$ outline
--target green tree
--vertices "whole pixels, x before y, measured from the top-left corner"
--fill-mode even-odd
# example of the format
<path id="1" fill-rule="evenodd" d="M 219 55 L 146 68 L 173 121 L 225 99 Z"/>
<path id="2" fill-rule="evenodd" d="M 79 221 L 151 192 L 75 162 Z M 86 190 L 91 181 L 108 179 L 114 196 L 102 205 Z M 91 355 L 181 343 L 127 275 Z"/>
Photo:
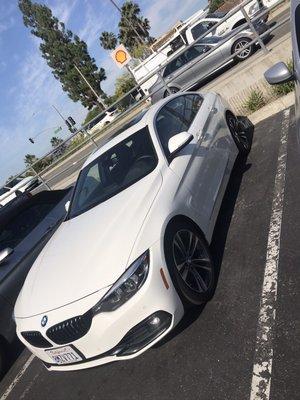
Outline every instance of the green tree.
<path id="1" fill-rule="evenodd" d="M 116 48 L 118 41 L 122 44 L 133 54 L 134 54 L 136 48 L 140 49 L 136 52 L 139 56 L 141 49 L 146 50 L 144 49 L 154 41 L 154 38 L 150 36 L 150 24 L 149 20 L 141 15 L 141 11 L 139 5 L 131 0 L 126 0 L 121 8 L 121 17 L 118 25 L 119 29 L 118 37 L 112 32 L 103 32 L 99 39 L 102 47 L 107 50 L 111 50 Z"/>
<path id="2" fill-rule="evenodd" d="M 139 5 L 131 0 L 127 0 L 122 6 L 121 11 L 121 18 L 119 24 L 119 40 L 129 51 L 133 51 L 134 47 L 142 44 L 142 41 L 149 44 L 153 43 L 153 39 L 150 35 L 150 23 L 148 19 L 140 15 L 141 11 Z"/>
<path id="3" fill-rule="evenodd" d="M 40 49 L 42 56 L 52 70 L 53 76 L 61 82 L 63 90 L 67 92 L 70 98 L 75 102 L 80 101 L 83 105 L 89 109 L 98 104 L 93 93 L 80 76 L 75 68 L 75 65 L 79 68 L 94 89 L 102 96 L 103 92 L 100 86 L 101 82 L 106 79 L 105 70 L 102 68 L 98 69 L 94 59 L 89 55 L 86 43 L 71 31 L 66 29 L 65 25 L 56 18 L 52 13 L 51 9 L 44 5 L 34 3 L 30 0 L 19 0 L 19 7 L 23 15 L 23 21 L 26 27 L 31 28 L 31 33 L 41 40 Z"/>
<path id="4" fill-rule="evenodd" d="M 137 85 L 132 75 L 126 72 L 117 78 L 115 84 L 115 94 L 116 98 L 119 98 L 123 96 Z"/>
<path id="5" fill-rule="evenodd" d="M 24 160 L 24 164 L 25 162 L 26 167 L 30 167 L 33 164 L 38 161 L 38 159 L 35 155 L 31 154 L 26 154 Z"/>
<path id="6" fill-rule="evenodd" d="M 53 136 L 50 141 L 50 142 L 52 146 L 55 150 L 52 155 L 53 155 L 53 158 L 57 158 L 63 154 L 66 150 L 66 148 L 67 148 L 65 144 L 62 143 L 64 143 L 63 139 Z"/>
<path id="7" fill-rule="evenodd" d="M 55 148 L 59 146 L 63 143 L 63 139 L 59 138 L 54 136 L 54 137 L 51 138 L 50 142 L 53 148 Z"/>
<path id="8" fill-rule="evenodd" d="M 88 112 L 83 123 L 84 126 L 86 124 L 93 119 L 98 115 L 99 115 L 99 110 L 98 108 L 94 108 Z"/>
<path id="9" fill-rule="evenodd" d="M 225 0 L 211 0 L 209 4 L 209 12 L 212 13 L 216 11 L 219 7 L 225 3 Z"/>
<path id="10" fill-rule="evenodd" d="M 107 50 L 112 50 L 116 48 L 118 41 L 116 35 L 112 32 L 103 31 L 99 39 L 102 47 Z"/>

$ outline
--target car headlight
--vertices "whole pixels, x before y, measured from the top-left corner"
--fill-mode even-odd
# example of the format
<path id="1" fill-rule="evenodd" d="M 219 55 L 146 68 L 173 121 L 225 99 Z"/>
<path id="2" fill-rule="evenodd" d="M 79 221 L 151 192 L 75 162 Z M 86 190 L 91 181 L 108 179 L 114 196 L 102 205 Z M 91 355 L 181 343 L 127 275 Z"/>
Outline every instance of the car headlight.
<path id="1" fill-rule="evenodd" d="M 149 251 L 147 251 L 142 255 L 134 262 L 131 265 L 105 295 L 92 309 L 94 316 L 102 312 L 107 312 L 114 311 L 126 302 L 137 293 L 144 283 L 147 277 L 149 269 Z"/>

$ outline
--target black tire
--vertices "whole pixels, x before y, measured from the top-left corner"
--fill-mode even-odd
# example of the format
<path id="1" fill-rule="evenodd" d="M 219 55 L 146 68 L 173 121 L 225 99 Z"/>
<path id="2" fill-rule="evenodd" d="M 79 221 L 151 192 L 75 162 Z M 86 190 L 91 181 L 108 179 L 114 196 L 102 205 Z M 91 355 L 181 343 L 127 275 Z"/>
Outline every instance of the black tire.
<path id="1" fill-rule="evenodd" d="M 234 57 L 235 60 L 240 62 L 245 60 L 248 58 L 253 54 L 254 50 L 254 45 L 252 44 L 240 53 Z M 249 43 L 251 42 L 251 39 L 247 38 L 240 38 L 233 44 L 232 49 L 232 54 L 233 54 L 240 50 Z"/>
<path id="2" fill-rule="evenodd" d="M 235 115 L 230 112 L 227 112 L 226 117 L 227 124 L 232 136 L 235 143 L 241 155 L 248 155 L 251 149 L 251 143 L 245 130 L 238 121 Z"/>
<path id="3" fill-rule="evenodd" d="M 168 90 L 166 90 L 164 94 L 164 98 L 165 98 L 180 91 L 181 90 L 175 87 L 170 87 L 168 92 Z"/>
<path id="4" fill-rule="evenodd" d="M 202 233 L 195 224 L 186 219 L 182 219 L 170 223 L 165 234 L 164 247 L 166 263 L 173 283 L 182 301 L 185 308 L 200 305 L 210 300 L 214 293 L 215 287 L 216 276 L 214 264 L 210 252 L 209 247 Z M 185 243 L 190 246 L 189 254 L 183 255 L 178 246 L 178 241 L 179 237 Z M 187 243 L 190 239 L 189 233 L 193 235 L 194 241 Z M 190 251 L 192 247 L 195 251 Z"/>
<path id="5" fill-rule="evenodd" d="M 4 375 L 7 369 L 7 345 L 5 341 L 0 338 L 0 377 L 1 379 Z"/>

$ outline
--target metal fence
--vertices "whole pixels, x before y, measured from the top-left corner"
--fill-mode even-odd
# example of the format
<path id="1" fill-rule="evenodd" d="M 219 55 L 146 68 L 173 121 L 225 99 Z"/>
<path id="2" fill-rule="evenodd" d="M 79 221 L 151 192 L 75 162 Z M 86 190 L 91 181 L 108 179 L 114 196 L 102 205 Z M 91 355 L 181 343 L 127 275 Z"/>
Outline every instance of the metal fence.
<path id="1" fill-rule="evenodd" d="M 36 175 L 41 181 L 40 189 L 45 188 L 50 190 L 65 178 L 69 181 L 70 175 L 74 174 L 74 178 L 80 167 L 91 153 L 100 146 L 103 139 L 108 140 L 111 136 L 116 134 L 126 123 L 143 109 L 149 105 L 152 97 L 156 91 L 146 95 L 141 100 L 135 100 L 132 95 L 140 90 L 142 85 L 154 76 L 159 76 L 162 83 L 165 88 L 166 92 L 170 93 L 170 88 L 173 81 L 179 77 L 179 73 L 173 78 L 165 80 L 163 74 L 165 67 L 175 59 L 197 43 L 202 41 L 205 37 L 211 34 L 221 25 L 236 13 L 241 10 L 246 22 L 242 25 L 232 31 L 227 40 L 229 40 L 242 31 L 246 29 L 251 30 L 254 38 L 243 48 L 247 48 L 258 43 L 264 53 L 268 53 L 268 47 L 263 41 L 272 32 L 277 29 L 288 21 L 288 17 L 269 29 L 261 35 L 258 34 L 254 26 L 255 21 L 262 19 L 267 13 L 278 5 L 275 5 L 258 13 L 252 18 L 249 17 L 244 7 L 254 0 L 246 0 L 231 10 L 215 25 L 192 43 L 183 47 L 183 49 L 173 55 L 149 74 L 132 89 L 114 103 L 101 112 L 92 120 L 72 134 L 60 145 L 46 154 L 28 168 L 15 176 L 12 180 L 19 176 L 30 175 Z M 89 133 L 88 126 L 102 116 L 108 111 L 114 108 L 123 108 L 124 104 L 130 98 L 130 102 L 126 110 L 120 112 L 115 120 L 99 132 L 92 134 Z M 224 60 L 224 65 L 241 53 L 245 49 L 241 49 L 225 59 Z M 207 56 L 225 43 L 222 42 L 204 54 Z M 51 158 L 51 165 L 41 169 L 41 163 L 46 164 Z M 78 145 L 69 146 L 76 138 L 80 138 Z M 193 68 L 196 63 L 201 61 L 196 60 L 189 63 L 189 68 Z M 55 157 L 58 153 L 60 149 L 68 149 L 60 152 L 63 154 L 59 157 Z M 76 155 L 76 161 L 72 162 L 75 153 Z M 204 79 L 212 73 L 210 71 Z M 188 89 L 188 86 L 181 89 L 184 90 Z M 70 182 L 65 184 L 68 186 Z"/>

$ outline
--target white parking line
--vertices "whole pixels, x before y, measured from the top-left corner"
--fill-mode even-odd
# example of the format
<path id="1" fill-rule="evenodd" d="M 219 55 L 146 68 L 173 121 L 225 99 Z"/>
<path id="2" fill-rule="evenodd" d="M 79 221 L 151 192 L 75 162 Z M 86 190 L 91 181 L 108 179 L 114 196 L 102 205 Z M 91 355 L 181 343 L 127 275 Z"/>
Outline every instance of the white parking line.
<path id="1" fill-rule="evenodd" d="M 3 394 L 0 399 L 1 400 L 6 400 L 12 391 L 24 374 L 27 369 L 28 368 L 35 357 L 33 354 L 28 358 L 28 359 L 20 371 L 16 376 L 12 382 Z"/>
<path id="2" fill-rule="evenodd" d="M 275 324 L 278 277 L 278 265 L 280 249 L 280 240 L 283 209 L 286 168 L 287 152 L 287 143 L 289 124 L 290 110 L 285 110 L 282 123 L 280 142 L 272 205 L 272 210 L 269 230 L 264 278 L 260 305 L 254 361 L 250 400 L 268 400 L 270 396 L 273 356 L 273 341 Z"/>

